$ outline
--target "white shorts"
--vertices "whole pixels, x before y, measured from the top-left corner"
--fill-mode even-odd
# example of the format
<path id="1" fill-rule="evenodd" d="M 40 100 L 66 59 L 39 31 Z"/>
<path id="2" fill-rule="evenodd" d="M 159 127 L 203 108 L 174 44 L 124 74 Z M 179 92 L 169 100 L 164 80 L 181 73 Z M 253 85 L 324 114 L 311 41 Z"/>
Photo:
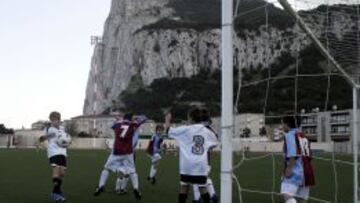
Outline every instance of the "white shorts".
<path id="1" fill-rule="evenodd" d="M 162 158 L 161 155 L 159 153 L 155 153 L 154 155 L 150 156 L 152 164 L 153 163 L 157 162 Z"/>
<path id="2" fill-rule="evenodd" d="M 309 198 L 309 194 L 310 190 L 308 186 L 298 186 L 294 184 L 283 182 L 281 184 L 281 194 L 285 194 L 293 197 L 300 198 L 306 200 Z"/>
<path id="3" fill-rule="evenodd" d="M 133 154 L 123 155 L 117 155 L 111 154 L 108 158 L 108 159 L 104 167 L 104 168 L 116 173 L 120 172 L 126 175 L 129 174 L 134 173 L 136 172 L 135 167 L 134 160 L 134 156 Z"/>

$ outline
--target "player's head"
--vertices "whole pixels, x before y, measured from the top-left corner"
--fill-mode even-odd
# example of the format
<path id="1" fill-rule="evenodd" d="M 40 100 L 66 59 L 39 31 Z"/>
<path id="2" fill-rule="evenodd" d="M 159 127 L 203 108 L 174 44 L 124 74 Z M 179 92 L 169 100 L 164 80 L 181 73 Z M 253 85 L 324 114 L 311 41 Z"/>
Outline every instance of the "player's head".
<path id="1" fill-rule="evenodd" d="M 133 114 L 131 113 L 127 113 L 123 116 L 123 120 L 126 120 L 131 121 L 133 117 Z"/>
<path id="2" fill-rule="evenodd" d="M 157 134 L 161 134 L 164 130 L 164 126 L 159 124 L 157 124 L 155 128 L 155 130 Z"/>
<path id="3" fill-rule="evenodd" d="M 121 120 L 122 116 L 120 111 L 119 110 L 115 110 L 115 112 L 114 110 L 112 114 L 115 116 L 116 121 L 117 121 Z"/>
<path id="4" fill-rule="evenodd" d="M 57 127 L 60 125 L 61 119 L 61 114 L 59 112 L 55 111 L 54 111 L 49 114 L 49 118 L 51 122 L 51 124 Z"/>
<path id="5" fill-rule="evenodd" d="M 211 120 L 209 111 L 205 108 L 201 108 L 200 110 L 201 114 L 201 122 L 206 123 L 209 125 L 211 125 L 212 121 Z"/>
<path id="6" fill-rule="evenodd" d="M 283 124 L 284 130 L 285 132 L 289 131 L 291 129 L 295 128 L 299 128 L 301 124 L 301 120 L 299 116 L 295 115 L 287 115 L 282 118 L 282 122 L 284 125 Z"/>
<path id="7" fill-rule="evenodd" d="M 201 109 L 199 107 L 195 107 L 191 109 L 188 114 L 188 119 L 189 117 L 190 122 L 194 123 L 198 123 L 202 122 Z"/>

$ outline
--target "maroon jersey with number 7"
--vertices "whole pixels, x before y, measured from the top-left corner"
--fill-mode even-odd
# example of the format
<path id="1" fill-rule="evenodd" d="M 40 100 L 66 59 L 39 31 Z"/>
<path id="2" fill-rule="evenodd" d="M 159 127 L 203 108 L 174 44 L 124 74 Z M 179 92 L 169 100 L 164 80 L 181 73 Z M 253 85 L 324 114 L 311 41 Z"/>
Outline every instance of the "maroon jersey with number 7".
<path id="1" fill-rule="evenodd" d="M 113 150 L 113 154 L 116 155 L 125 155 L 132 154 L 133 152 L 133 147 L 132 138 L 136 130 L 141 124 L 145 122 L 146 118 L 147 117 L 141 117 L 140 119 L 133 121 L 128 120 L 124 120 L 120 122 L 115 123 L 112 127 L 115 133 L 115 138 Z"/>

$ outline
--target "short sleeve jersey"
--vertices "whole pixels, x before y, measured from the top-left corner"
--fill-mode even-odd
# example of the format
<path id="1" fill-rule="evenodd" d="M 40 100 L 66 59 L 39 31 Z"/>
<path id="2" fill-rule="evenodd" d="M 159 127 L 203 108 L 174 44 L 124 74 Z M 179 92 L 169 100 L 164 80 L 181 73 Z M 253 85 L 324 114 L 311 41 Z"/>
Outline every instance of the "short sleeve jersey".
<path id="1" fill-rule="evenodd" d="M 148 152 L 150 155 L 154 155 L 154 154 L 162 152 L 161 151 L 161 145 L 163 141 L 161 137 L 156 133 L 155 132 L 152 136 L 151 140 L 150 140 L 148 148 Z"/>
<path id="2" fill-rule="evenodd" d="M 59 128 L 53 127 L 55 126 L 49 126 L 51 127 L 46 127 L 43 131 L 43 135 L 47 136 L 48 142 L 47 154 L 49 158 L 56 155 L 62 155 L 67 156 L 67 152 L 66 148 L 60 147 L 56 142 L 57 136 L 61 131 L 65 131 L 64 127 L 63 126 L 59 126 Z"/>
<path id="3" fill-rule="evenodd" d="M 133 149 L 133 138 L 134 134 L 137 129 L 146 119 L 144 116 L 143 119 L 142 119 L 135 121 L 124 120 L 120 122 L 116 122 L 112 127 L 115 133 L 115 138 L 113 150 L 113 154 L 116 155 L 125 155 L 132 154 L 134 150 Z"/>
<path id="4" fill-rule="evenodd" d="M 287 166 L 291 157 L 295 158 L 296 160 L 295 166 L 293 168 L 293 175 L 289 177 L 284 179 L 283 181 L 289 183 L 296 185 L 303 185 L 304 183 L 304 173 L 302 163 L 302 155 L 300 150 L 298 147 L 296 134 L 298 130 L 294 128 L 289 131 L 285 136 L 284 141 L 284 150 L 285 166 Z"/>
<path id="5" fill-rule="evenodd" d="M 170 128 L 168 133 L 170 138 L 174 138 L 177 142 L 179 146 L 180 150 L 180 174 L 184 175 L 199 176 L 208 176 L 208 162 L 207 153 L 210 148 L 216 146 L 218 143 L 217 139 L 214 133 L 202 124 L 194 124 L 194 125 L 175 127 L 177 128 Z"/>

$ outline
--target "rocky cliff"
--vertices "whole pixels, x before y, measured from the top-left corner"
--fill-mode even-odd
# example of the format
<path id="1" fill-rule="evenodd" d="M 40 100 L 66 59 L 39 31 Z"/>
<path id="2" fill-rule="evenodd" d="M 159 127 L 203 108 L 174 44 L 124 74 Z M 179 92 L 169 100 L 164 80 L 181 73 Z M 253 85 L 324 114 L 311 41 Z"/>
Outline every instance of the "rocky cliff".
<path id="1" fill-rule="evenodd" d="M 195 1 L 189 0 L 113 0 L 110 13 L 106 21 L 102 42 L 95 45 L 86 91 L 86 96 L 84 104 L 84 114 L 101 113 L 110 108 L 121 103 L 120 94 L 131 87 L 148 86 L 157 78 L 167 78 L 190 77 L 197 74 L 203 69 L 214 71 L 221 67 L 220 54 L 220 0 L 199 0 Z M 301 32 L 288 15 L 279 9 L 271 5 L 266 8 L 269 16 L 269 27 L 263 21 L 259 22 L 259 16 L 248 16 L 235 21 L 234 56 L 234 64 L 238 69 L 255 68 L 266 68 L 273 64 L 285 53 L 294 55 L 298 48 L 304 49 L 310 42 L 304 33 L 298 37 L 297 33 Z M 340 39 L 344 36 L 340 33 L 345 33 L 353 28 L 354 23 L 349 16 L 344 16 L 334 21 L 336 29 L 340 31 L 333 37 Z M 315 33 L 319 33 L 326 19 L 305 12 L 301 13 L 307 21 L 312 22 Z M 262 0 L 253 0 L 248 2 L 263 4 Z M 264 15 L 263 9 L 257 14 Z"/>

